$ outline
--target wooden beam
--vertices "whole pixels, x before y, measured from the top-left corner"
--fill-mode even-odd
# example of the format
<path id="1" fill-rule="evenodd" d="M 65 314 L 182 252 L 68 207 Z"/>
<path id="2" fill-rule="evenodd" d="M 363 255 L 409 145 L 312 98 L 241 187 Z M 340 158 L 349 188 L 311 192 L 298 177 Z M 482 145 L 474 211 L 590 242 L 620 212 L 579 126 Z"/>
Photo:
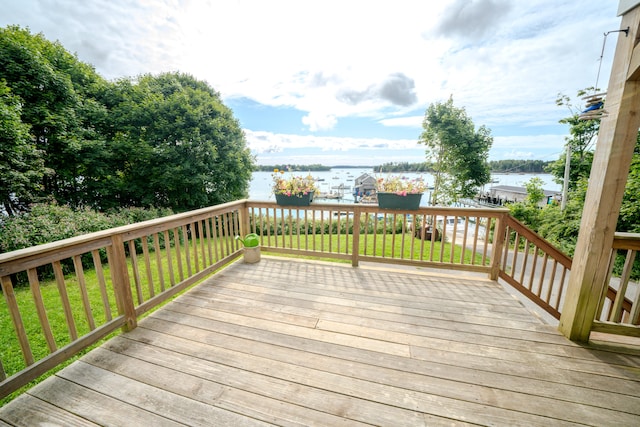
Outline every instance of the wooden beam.
<path id="1" fill-rule="evenodd" d="M 623 16 L 621 28 L 630 27 L 629 36 L 619 35 L 607 95 L 607 108 L 609 115 L 602 119 L 583 212 L 567 293 L 559 326 L 560 331 L 571 340 L 583 342 L 588 341 L 600 298 L 607 276 L 609 257 L 613 243 L 615 230 L 640 123 L 640 82 L 628 80 L 628 73 L 637 39 L 640 20 L 640 7 L 636 7 Z"/>

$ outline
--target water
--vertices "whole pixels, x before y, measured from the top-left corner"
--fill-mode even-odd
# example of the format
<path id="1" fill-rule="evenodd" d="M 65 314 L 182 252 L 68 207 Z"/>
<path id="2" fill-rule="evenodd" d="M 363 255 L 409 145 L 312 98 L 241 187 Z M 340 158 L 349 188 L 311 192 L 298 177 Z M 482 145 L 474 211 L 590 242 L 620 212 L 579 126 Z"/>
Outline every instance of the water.
<path id="1" fill-rule="evenodd" d="M 334 203 L 354 203 L 353 193 L 354 179 L 365 173 L 378 177 L 383 177 L 389 174 L 374 173 L 371 168 L 335 168 L 329 171 L 310 172 L 311 176 L 323 180 L 316 183 L 322 192 L 340 191 L 332 188 L 343 184 L 345 188 L 343 198 L 339 200 L 317 200 L 313 203 L 329 202 Z M 551 174 L 545 174 L 500 173 L 491 175 L 493 182 L 485 186 L 484 191 L 488 191 L 492 186 L 501 185 L 506 185 L 522 187 L 533 177 L 539 177 L 543 182 L 543 189 L 561 192 L 562 187 L 554 182 Z M 250 199 L 260 201 L 275 201 L 272 189 L 272 172 L 254 172 L 250 183 L 249 194 Z M 421 177 L 429 186 L 433 186 L 433 176 L 429 173 L 399 173 L 391 175 L 401 175 L 412 179 Z M 427 193 L 422 198 L 421 206 L 427 206 L 429 198 Z M 294 175 L 307 175 L 308 172 L 298 172 Z"/>

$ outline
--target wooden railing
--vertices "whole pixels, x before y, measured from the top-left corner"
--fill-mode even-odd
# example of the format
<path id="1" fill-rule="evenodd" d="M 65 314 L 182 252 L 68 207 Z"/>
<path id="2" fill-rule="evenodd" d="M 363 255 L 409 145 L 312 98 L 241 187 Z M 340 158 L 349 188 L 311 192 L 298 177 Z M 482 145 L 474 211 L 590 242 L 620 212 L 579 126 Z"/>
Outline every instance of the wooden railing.
<path id="1" fill-rule="evenodd" d="M 616 233 L 614 238 L 606 282 L 601 297 L 596 319 L 592 328 L 593 331 L 640 337 L 640 292 L 639 285 L 630 281 L 637 253 L 640 249 L 640 234 L 626 233 Z M 626 251 L 622 272 L 619 277 L 613 278 L 612 276 L 619 251 Z"/>
<path id="2" fill-rule="evenodd" d="M 447 208 L 430 207 L 409 211 L 385 210 L 372 205 L 356 204 L 313 204 L 307 207 L 287 206 L 277 206 L 272 203 L 250 201 L 248 205 L 249 229 L 260 236 L 262 249 L 277 253 L 304 255 L 315 257 L 350 260 L 355 267 L 361 261 L 378 262 L 483 272 L 489 273 L 498 266 L 491 257 L 493 243 L 490 238 L 492 228 L 509 214 L 506 209 Z"/>
<path id="3" fill-rule="evenodd" d="M 0 354 L 0 397 L 5 396 L 116 330 L 135 328 L 139 317 L 217 269 L 241 256 L 242 250 L 234 236 L 254 232 L 260 236 L 262 250 L 271 253 L 344 260 L 355 266 L 364 261 L 482 272 L 491 278 L 504 280 L 554 316 L 559 317 L 571 263 L 570 259 L 509 215 L 507 209 L 430 207 L 409 211 L 384 210 L 372 205 L 314 204 L 308 207 L 282 207 L 270 202 L 241 200 L 235 202 L 100 232 L 0 255 L 0 281 L 5 302 L 0 307 L 0 327 L 12 328 L 15 346 L 3 342 L 0 350 L 14 347 L 13 354 Z M 638 293 L 633 300 L 616 298 L 618 288 L 610 287 L 603 298 L 608 301 L 609 317 L 638 324 Z M 638 238 L 619 236 L 613 248 L 638 250 Z M 62 331 L 52 329 L 49 318 L 59 316 L 65 326 Z M 30 290 L 17 297 L 14 289 L 21 286 Z M 597 323 L 597 328 L 611 330 L 609 323 Z M 99 304 L 91 303 L 90 294 L 98 295 Z M 42 287 L 41 281 L 49 277 L 52 285 Z M 21 369 L 15 369 L 16 359 L 20 359 Z M 2 319 L 10 318 L 10 325 L 3 325 Z M 54 291 L 54 299 L 42 297 Z M 32 318 L 25 318 L 26 312 L 35 313 Z"/>
<path id="4" fill-rule="evenodd" d="M 22 354 L 3 354 L 0 366 L 0 397 L 5 396 L 121 327 L 125 330 L 135 328 L 139 317 L 226 263 L 241 255 L 240 247 L 234 236 L 244 232 L 244 200 L 77 237 L 0 255 L 0 281 L 6 307 L 0 306 L 0 320 L 10 318 L 15 334 L 16 345 L 3 341 L 1 349 L 19 348 Z M 53 330 L 49 318 L 63 316 L 64 331 Z M 6 367 L 19 365 L 15 358 L 22 359 L 23 370 L 5 372 Z M 29 286 L 32 295 L 21 291 L 21 298 L 16 297 L 15 287 Z M 40 287 L 40 281 L 50 276 L 55 286 Z M 99 294 L 101 303 L 92 305 L 88 296 L 93 293 Z M 42 298 L 44 293 L 58 292 L 51 298 Z M 25 319 L 25 313 L 37 313 L 37 317 Z"/>
<path id="5" fill-rule="evenodd" d="M 544 239 L 511 216 L 507 216 L 504 230 L 499 232 L 504 236 L 504 242 L 500 256 L 499 267 L 499 277 L 508 283 L 558 320 L 559 318 L 572 263 L 570 258 L 558 250 Z"/>

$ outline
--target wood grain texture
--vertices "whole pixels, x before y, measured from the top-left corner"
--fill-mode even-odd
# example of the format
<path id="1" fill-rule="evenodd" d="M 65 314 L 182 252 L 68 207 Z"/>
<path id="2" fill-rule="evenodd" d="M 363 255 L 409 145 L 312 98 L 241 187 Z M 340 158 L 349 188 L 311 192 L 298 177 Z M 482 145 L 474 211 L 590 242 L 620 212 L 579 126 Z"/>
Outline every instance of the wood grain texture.
<path id="1" fill-rule="evenodd" d="M 257 264 L 234 263 L 141 321 L 137 329 L 114 338 L 0 410 L 0 421 L 16 426 L 16 416 L 24 403 L 32 413 L 43 405 L 56 407 L 51 417 L 88 420 L 88 424 L 113 424 L 170 425 L 334 425 L 434 426 L 443 425 L 612 425 L 640 425 L 640 349 L 576 345 L 542 322 L 498 284 L 483 277 L 437 274 L 410 268 L 358 267 L 329 263 L 294 260 L 266 256 Z"/>

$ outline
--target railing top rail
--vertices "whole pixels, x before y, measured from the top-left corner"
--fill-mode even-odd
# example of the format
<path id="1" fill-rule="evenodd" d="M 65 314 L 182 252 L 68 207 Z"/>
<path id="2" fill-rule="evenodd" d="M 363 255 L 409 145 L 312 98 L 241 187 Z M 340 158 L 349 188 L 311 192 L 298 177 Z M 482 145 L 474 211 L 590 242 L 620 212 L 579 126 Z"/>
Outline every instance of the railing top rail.
<path id="1" fill-rule="evenodd" d="M 612 244 L 613 249 L 623 249 L 640 250 L 640 233 L 620 232 L 615 232 L 614 237 L 613 246 Z"/>
<path id="2" fill-rule="evenodd" d="M 571 258 L 559 250 L 545 239 L 512 216 L 508 215 L 507 217 L 507 225 L 514 230 L 530 239 L 530 241 L 551 256 L 561 264 L 568 269 L 571 269 L 572 263 L 572 258 Z"/>
<path id="3" fill-rule="evenodd" d="M 382 209 L 376 205 L 339 203 L 315 203 L 308 206 L 278 206 L 279 209 L 322 210 L 338 210 L 352 212 L 357 208 L 363 212 L 380 212 L 382 211 L 394 213 L 408 212 L 415 213 L 446 213 L 451 216 L 455 215 L 460 216 L 467 216 L 498 217 L 509 213 L 509 210 L 505 208 L 478 208 L 433 206 L 423 207 L 413 211 L 399 211 L 386 209 Z M 248 200 L 247 202 L 249 207 L 273 207 L 275 202 L 262 200 Z"/>
<path id="4" fill-rule="evenodd" d="M 216 212 L 224 213 L 242 206 L 246 203 L 246 199 L 235 201 L 195 210 L 127 225 L 69 238 L 53 242 L 13 251 L 0 254 L 0 275 L 3 274 L 2 264 L 10 262 L 15 260 L 38 256 L 55 251 L 60 251 L 89 243 L 95 241 L 104 239 L 110 236 L 131 234 L 137 231 L 160 226 L 170 223 L 183 223 L 189 219 L 197 220 L 200 217 L 204 217 Z"/>

